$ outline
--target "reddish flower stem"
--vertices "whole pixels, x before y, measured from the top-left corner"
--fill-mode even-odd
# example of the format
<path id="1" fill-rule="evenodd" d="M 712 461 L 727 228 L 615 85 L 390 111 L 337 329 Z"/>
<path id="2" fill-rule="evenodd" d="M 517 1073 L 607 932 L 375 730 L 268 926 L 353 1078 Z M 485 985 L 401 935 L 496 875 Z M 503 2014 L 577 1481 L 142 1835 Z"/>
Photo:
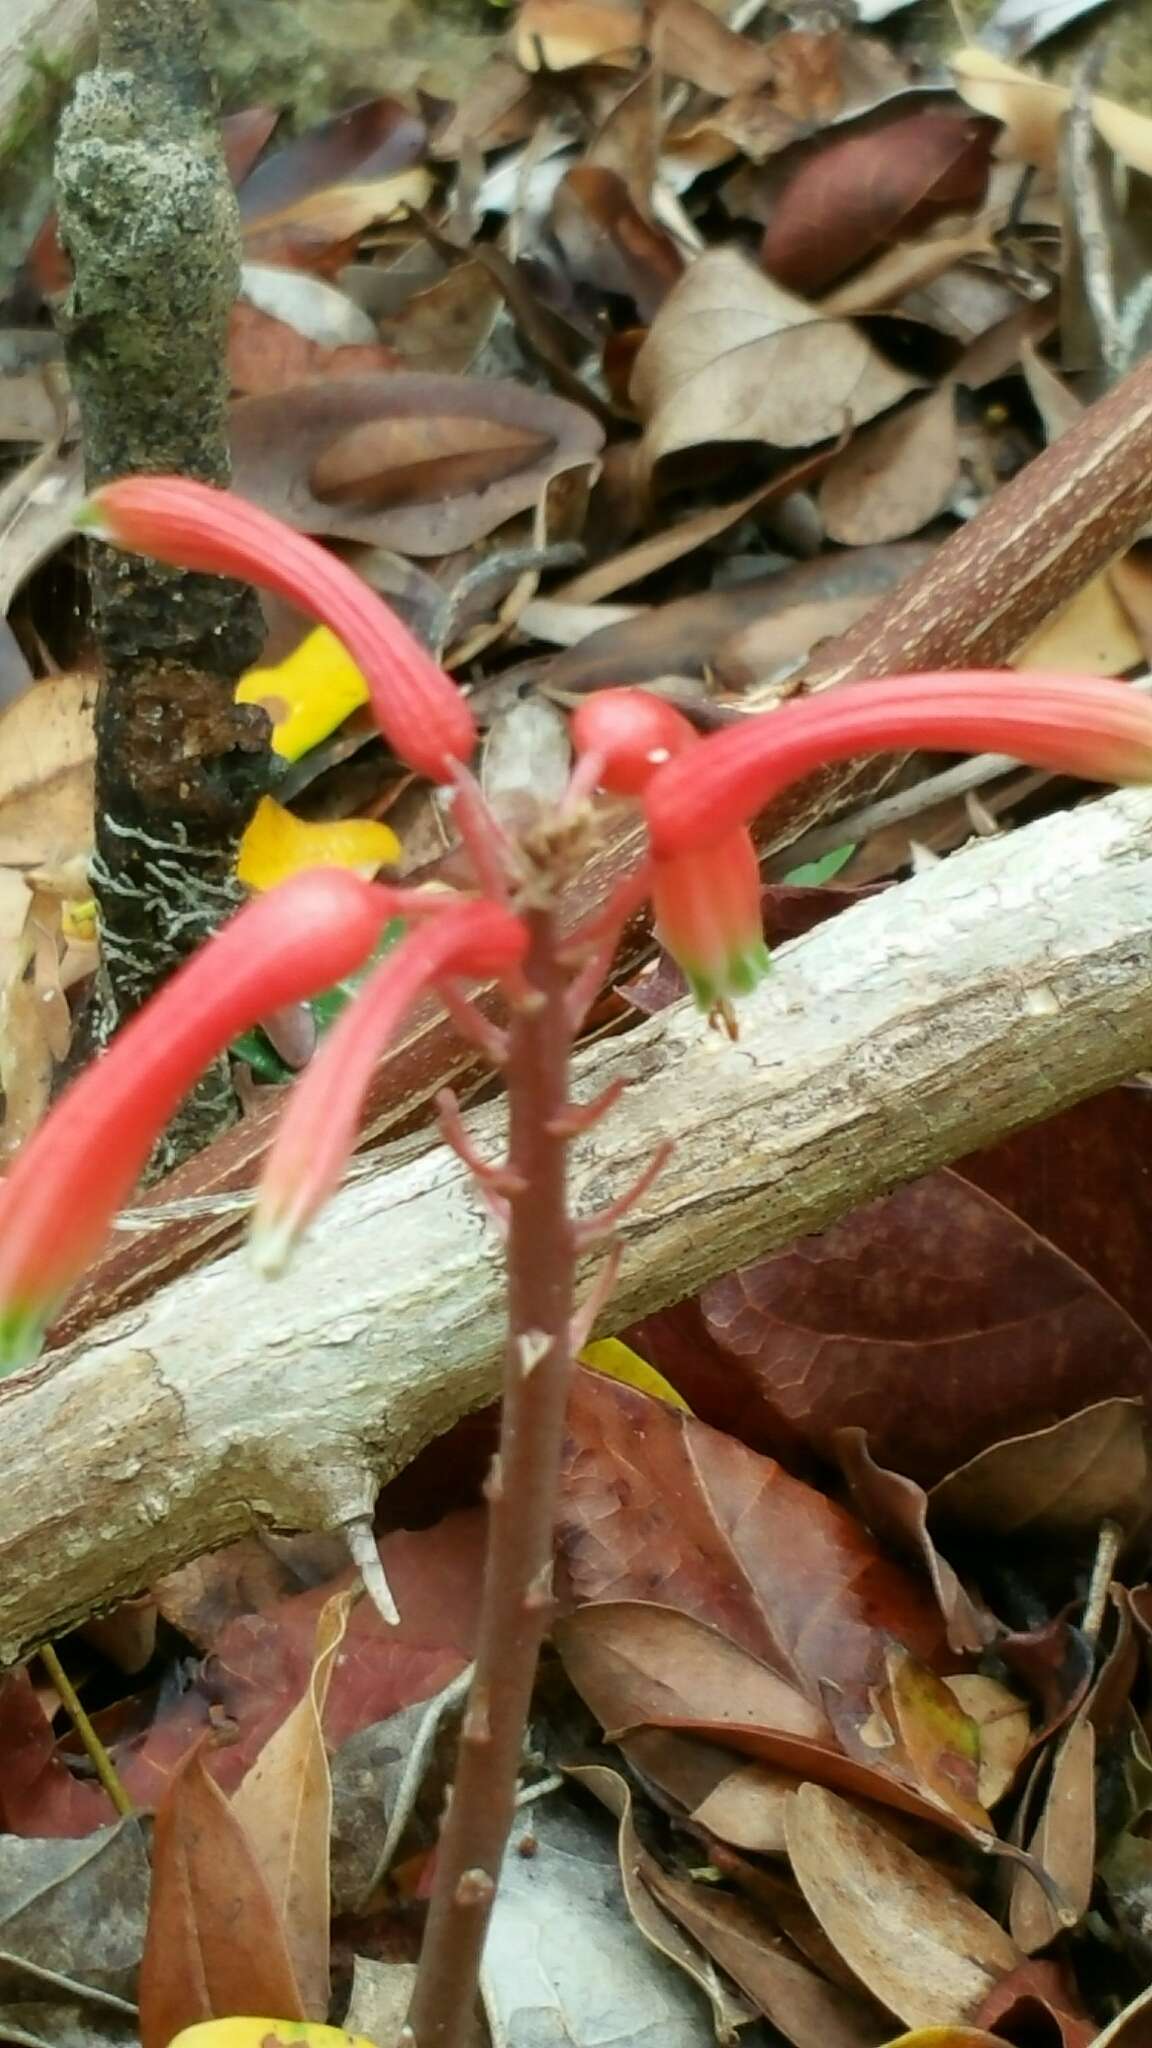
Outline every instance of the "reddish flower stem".
<path id="1" fill-rule="evenodd" d="M 508 1079 L 510 1118 L 509 1166 L 524 1187 L 510 1198 L 507 1249 L 509 1312 L 500 1449 L 489 1483 L 489 1528 L 474 1680 L 462 1728 L 452 1794 L 437 1853 L 434 1885 L 413 2000 L 402 2039 L 418 2048 L 460 2048 L 470 2038 L 482 1948 L 508 1834 L 540 1644 L 552 1611 L 553 1527 L 571 1358 L 575 1236 L 566 1201 L 568 1074 L 571 1040 L 566 1014 L 566 974 L 558 958 L 559 936 L 551 911 L 529 912 L 530 945 L 523 971 L 542 1002 L 513 1014 Z"/>

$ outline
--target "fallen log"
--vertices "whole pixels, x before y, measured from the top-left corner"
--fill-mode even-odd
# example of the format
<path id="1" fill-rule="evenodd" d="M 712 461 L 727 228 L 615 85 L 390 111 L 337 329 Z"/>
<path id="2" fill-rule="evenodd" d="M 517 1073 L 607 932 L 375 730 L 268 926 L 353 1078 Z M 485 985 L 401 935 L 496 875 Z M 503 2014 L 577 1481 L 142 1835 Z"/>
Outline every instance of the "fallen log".
<path id="1" fill-rule="evenodd" d="M 657 1186 L 623 1224 L 623 1273 L 602 1327 L 618 1327 L 899 1183 L 1130 1075 L 1152 1060 L 1152 792 L 1126 792 L 978 844 L 781 950 L 774 976 L 742 1008 L 740 1041 L 729 1045 L 683 1004 L 580 1056 L 576 1074 L 581 1098 L 624 1076 L 631 1084 L 619 1108 L 578 1146 L 573 1175 L 577 1210 L 586 1214 L 622 1193 L 666 1136 L 677 1148 Z M 263 1518 L 283 1527 L 340 1526 L 370 1511 L 376 1488 L 457 1417 L 495 1393 L 502 1328 L 501 1250 L 456 1155 L 420 1135 L 376 1154 L 374 1170 L 339 1193 L 287 1278 L 272 1288 L 252 1275 L 241 1252 L 181 1278 L 0 1390 L 6 1473 L 0 1504 L 0 1660 L 6 1661 Z M 495 1102 L 467 1120 L 481 1154 L 499 1151 L 504 1109 Z"/>

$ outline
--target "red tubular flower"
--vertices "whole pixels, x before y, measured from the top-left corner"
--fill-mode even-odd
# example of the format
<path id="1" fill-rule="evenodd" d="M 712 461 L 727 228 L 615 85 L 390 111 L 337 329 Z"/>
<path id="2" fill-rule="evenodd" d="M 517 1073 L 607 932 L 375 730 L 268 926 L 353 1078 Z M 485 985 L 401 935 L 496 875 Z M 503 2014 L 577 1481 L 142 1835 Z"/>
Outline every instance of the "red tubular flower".
<path id="1" fill-rule="evenodd" d="M 648 875 L 658 937 L 685 973 L 699 1007 L 709 1012 L 752 990 L 771 964 L 762 931 L 760 878 L 755 850 L 746 827 L 736 824 L 702 852 L 652 861 Z M 584 760 L 595 759 L 600 785 L 618 794 L 641 795 L 673 759 L 690 768 L 704 743 L 686 718 L 664 701 L 644 690 L 621 688 L 594 693 L 579 706 L 570 725 L 574 746 Z"/>
<path id="2" fill-rule="evenodd" d="M 729 833 L 734 819 L 749 820 L 786 786 L 836 758 L 908 747 L 954 751 L 998 751 L 1058 772 L 1116 783 L 1152 781 L 1152 701 L 1124 684 L 1091 677 L 993 671 L 962 671 L 908 676 L 855 684 L 792 702 L 707 738 L 689 756 L 674 759 L 653 776 L 643 795 L 651 845 L 657 857 L 694 853 Z"/>
<path id="3" fill-rule="evenodd" d="M 118 1033 L 108 1050 L 69 1087 L 17 1158 L 0 1189 L 0 1374 L 17 1369 L 35 1356 L 44 1330 L 79 1275 L 100 1248 L 113 1218 L 136 1183 L 157 1137 L 185 1093 L 234 1036 L 270 1011 L 318 992 L 361 966 L 403 900 L 403 893 L 369 883 L 346 869 L 314 869 L 248 904 Z"/>
<path id="4" fill-rule="evenodd" d="M 509 910 L 488 901 L 474 900 L 453 905 L 403 939 L 367 980 L 353 1002 L 342 1013 L 288 1101 L 263 1173 L 251 1240 L 255 1263 L 266 1274 L 280 1271 L 305 1228 L 338 1183 L 353 1148 L 364 1096 L 377 1062 L 413 1002 L 444 977 L 499 977 L 520 964 L 527 946 L 527 928 Z"/>
<path id="5" fill-rule="evenodd" d="M 236 577 L 272 590 L 324 623 L 340 639 L 365 678 L 378 724 L 399 758 L 434 781 L 449 781 L 453 761 L 469 761 L 476 742 L 475 721 L 461 692 L 388 606 L 334 554 L 233 493 L 174 476 L 138 476 L 121 480 L 97 490 L 77 516 L 77 523 L 105 542 L 189 569 Z"/>

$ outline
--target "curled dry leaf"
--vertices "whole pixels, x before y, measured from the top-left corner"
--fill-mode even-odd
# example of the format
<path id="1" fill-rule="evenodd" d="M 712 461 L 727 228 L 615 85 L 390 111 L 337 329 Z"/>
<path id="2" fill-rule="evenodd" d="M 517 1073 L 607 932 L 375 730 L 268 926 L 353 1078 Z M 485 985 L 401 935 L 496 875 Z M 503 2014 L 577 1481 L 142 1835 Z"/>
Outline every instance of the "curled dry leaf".
<path id="1" fill-rule="evenodd" d="M 923 1488 L 905 1475 L 887 1470 L 876 1463 L 869 1451 L 866 1430 L 846 1427 L 835 1432 L 835 1449 L 855 1507 L 871 1529 L 897 1555 L 906 1555 L 925 1567 L 945 1624 L 950 1647 L 958 1653 L 982 1651 L 999 1632 L 995 1617 L 975 1599 L 934 1544 L 928 1526 L 928 1498 Z"/>
<path id="2" fill-rule="evenodd" d="M 322 1720 L 335 1658 L 345 1637 L 349 1616 L 361 1592 L 359 1585 L 341 1590 L 325 1603 L 317 1622 L 313 1665 L 306 1693 L 261 1751 L 232 1799 L 233 1812 L 245 1830 L 284 1925 L 304 2011 L 311 2020 L 326 2020 L 330 2003 L 329 1960 L 330 1883 L 329 1848 L 332 1814 L 332 1788 Z"/>
<path id="3" fill-rule="evenodd" d="M 368 542 L 415 555 L 441 554 L 471 545 L 512 517 L 534 506 L 547 479 L 597 456 L 603 432 L 591 418 L 569 403 L 510 382 L 403 373 L 320 381 L 284 397 L 241 399 L 231 414 L 235 488 L 306 532 Z"/>
<path id="4" fill-rule="evenodd" d="M 801 447 L 839 436 L 847 424 L 865 422 L 919 386 L 921 380 L 891 365 L 851 321 L 823 319 L 816 309 L 762 275 L 735 249 L 715 248 L 698 257 L 664 302 L 638 355 L 631 382 L 632 397 L 647 422 L 645 444 L 651 464 L 676 451 L 712 442 L 761 441 L 779 448 Z"/>
<path id="5" fill-rule="evenodd" d="M 698 1940 L 706 1951 L 794 2048 L 878 2048 L 889 2032 L 889 2022 L 868 1997 L 827 1981 L 798 1956 L 791 1944 L 752 1902 L 665 1871 L 650 1858 L 643 1871 L 644 1882 L 665 1910 Z"/>
<path id="6" fill-rule="evenodd" d="M 631 196 L 624 179 L 610 168 L 583 163 L 568 170 L 557 187 L 552 204 L 552 227 L 573 278 L 580 283 L 590 283 L 602 292 L 633 299 L 642 320 L 649 322 L 684 270 L 684 258 L 669 234 L 644 215 Z"/>
<path id="7" fill-rule="evenodd" d="M 682 1930 L 676 1915 L 668 1912 L 659 1899 L 658 1882 L 662 1872 L 654 1857 L 643 1847 L 636 1833 L 631 1790 L 622 1774 L 601 1765 L 572 1767 L 567 1774 L 600 1801 L 619 1822 L 618 1845 L 620 1876 L 628 1911 L 635 1926 L 653 1948 L 685 1973 L 710 2002 L 717 2041 L 722 2040 L 751 2017 L 748 2007 L 731 1992 L 708 1963 L 706 1943 L 701 1946 Z"/>
<path id="8" fill-rule="evenodd" d="M 1027 1844 L 1030 1854 L 1059 1889 L 1064 1907 L 1059 1911 L 1028 1869 L 1021 1867 L 1014 1873 L 1009 1918 L 1011 1934 L 1026 1955 L 1045 1947 L 1088 1911 L 1093 1887 L 1096 1849 L 1096 1735 L 1090 1718 L 1080 1713 L 1058 1743 L 1041 1817 Z"/>
<path id="9" fill-rule="evenodd" d="M 786 1817 L 789 1857 L 801 1889 L 824 1929 L 862 1984 L 885 2006 L 910 2026 L 950 2025 L 970 2019 L 998 1981 L 1022 1960 L 1012 1939 L 945 1876 L 886 1829 L 824 1786 L 802 1786 Z"/>
<path id="10" fill-rule="evenodd" d="M 758 43 L 729 27 L 716 11 L 698 0 L 655 0 L 649 34 L 650 45 L 659 70 L 722 100 L 741 92 L 755 92 L 772 80 L 777 68 L 771 45 Z"/>
<path id="11" fill-rule="evenodd" d="M 200 1745 L 180 1764 L 156 1810 L 152 1860 L 152 1893 L 139 1989 L 141 2048 L 165 2048 L 184 2027 L 256 2008 L 289 2020 L 305 2019 L 281 1916 L 243 1826 L 206 1770 Z"/>
<path id="12" fill-rule="evenodd" d="M 836 130 L 801 148 L 799 164 L 777 193 L 761 247 L 762 266 L 777 281 L 795 292 L 817 294 L 887 245 L 920 234 L 944 216 L 976 210 L 985 195 L 995 123 L 939 104 L 886 116 L 883 111 Z"/>
<path id="13" fill-rule="evenodd" d="M 1073 1541 L 1092 1535 L 1107 1518 L 1130 1530 L 1146 1520 L 1152 1471 L 1152 1424 L 1143 1401 L 1113 1397 L 1039 1431 L 995 1443 L 930 1489 L 929 1514 L 936 1529 L 962 1528 L 997 1537 L 1029 1537 L 1038 1542 Z"/>

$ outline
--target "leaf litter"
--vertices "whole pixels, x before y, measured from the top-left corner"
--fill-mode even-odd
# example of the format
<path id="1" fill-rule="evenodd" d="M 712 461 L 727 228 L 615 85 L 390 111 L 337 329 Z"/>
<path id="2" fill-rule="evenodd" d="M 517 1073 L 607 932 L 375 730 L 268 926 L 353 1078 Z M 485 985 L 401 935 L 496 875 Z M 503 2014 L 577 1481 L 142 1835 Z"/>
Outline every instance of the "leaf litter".
<path id="1" fill-rule="evenodd" d="M 1147 1716 L 1148 1087 L 1137 1082 L 890 1197 L 637 1326 L 575 1387 L 557 1555 L 563 1600 L 538 1700 L 525 1820 L 510 1849 L 484 1980 L 490 2038 L 517 2043 L 542 2012 L 574 2042 L 699 2043 L 763 2019 L 798 2048 L 1141 2041 L 1152 1877 Z M 803 685 L 803 668 L 1082 410 L 1112 363 L 1084 270 L 1082 202 L 1067 179 L 1071 89 L 1017 68 L 1025 52 L 1087 10 L 1058 0 L 999 6 L 988 40 L 926 70 L 906 35 L 918 8 L 868 0 L 853 21 L 714 9 L 692 0 L 523 0 L 486 69 L 453 99 L 371 97 L 284 141 L 275 108 L 237 109 L 224 125 L 245 235 L 245 285 L 230 334 L 234 449 L 243 490 L 351 557 L 474 688 L 494 781 L 563 773 L 556 707 L 605 682 L 648 681 L 708 720 Z M 380 1537 L 404 1621 L 387 1638 L 329 1543 L 239 1544 L 143 1595 L 143 1657 L 118 1663 L 94 1628 L 69 1642 L 67 1656 L 135 1806 L 155 1814 L 150 1909 L 143 1827 L 116 1823 L 37 1663 L 0 1680 L 0 2015 L 14 2039 L 89 2048 L 257 2010 L 349 2022 L 379 2044 L 401 2008 L 450 1759 L 454 1691 L 468 1663 L 480 1549 L 479 1465 L 448 1442 L 430 1452 L 416 1525 Z M 0 654 L 0 1142 L 18 1143 L 55 1086 L 100 948 L 84 868 L 92 841 L 91 647 L 75 591 L 76 420 L 48 319 L 68 269 L 49 222 L 32 245 L 19 319 L 0 331 L 4 615 Z M 293 722 L 276 793 L 304 830 L 401 826 L 402 861 L 442 856 L 443 828 L 362 724 L 353 682 L 274 614 L 268 654 L 248 685 Z M 1138 547 L 1043 627 L 1018 659 L 1131 673 L 1152 648 L 1147 566 Z M 902 770 L 913 826 L 894 836 L 864 822 L 832 884 L 767 891 L 766 919 L 795 930 L 905 869 L 926 761 Z M 1108 262 L 1128 290 L 1134 201 L 1152 161 L 1152 119 L 1097 93 L 1088 110 L 1110 177 Z M 620 1030 L 679 991 L 662 966 L 605 994 L 596 1027 Z M 245 1187 L 260 1138 L 243 1135 L 233 1168 L 200 1163 L 183 1182 L 193 1202 Z M 956 795 L 923 815 L 925 838 L 942 851 L 970 834 L 973 814 Z M 1045 787 L 1001 776 L 986 815 L 1008 830 Z M 146 1262 L 186 1229 L 161 1188 Z M 442 1039 L 419 1040 L 426 1097 L 449 1076 Z"/>

